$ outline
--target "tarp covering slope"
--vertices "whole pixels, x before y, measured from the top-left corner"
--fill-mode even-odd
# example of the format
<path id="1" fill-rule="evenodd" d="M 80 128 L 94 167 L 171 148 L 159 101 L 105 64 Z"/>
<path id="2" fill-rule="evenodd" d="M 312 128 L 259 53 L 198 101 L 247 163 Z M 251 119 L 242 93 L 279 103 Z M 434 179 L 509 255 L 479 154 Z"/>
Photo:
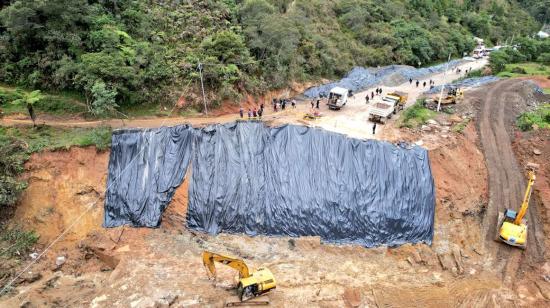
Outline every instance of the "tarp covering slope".
<path id="1" fill-rule="evenodd" d="M 418 146 L 408 149 L 383 142 L 358 140 L 322 130 L 290 125 L 270 129 L 259 122 L 240 122 L 197 129 L 184 126 L 142 131 L 119 131 L 113 135 L 104 223 L 106 227 L 125 225 L 155 227 L 159 224 L 162 212 L 172 198 L 174 191 L 183 181 L 190 159 L 192 168 L 187 219 L 188 227 L 215 234 L 220 232 L 273 235 L 304 236 L 321 236 L 325 242 L 354 243 L 370 247 L 384 244 L 397 245 L 409 242 L 422 242 L 431 243 L 433 235 L 434 211 L 434 187 L 427 152 Z M 128 171 L 122 173 L 127 164 Z"/>
<path id="2" fill-rule="evenodd" d="M 175 127 L 146 130 L 123 130 L 114 132 L 112 139 L 105 204 L 104 227 L 111 227 L 129 225 L 139 227 L 155 227 L 159 225 L 162 213 L 171 200 L 176 188 L 182 183 L 190 161 L 191 155 L 193 135 L 193 129 L 188 126 L 177 126 Z"/>
<path id="3" fill-rule="evenodd" d="M 409 242 L 431 242 L 433 236 L 434 198 L 434 187 L 427 152 L 421 148 L 404 149 L 384 142 L 358 140 L 318 129 L 289 125 L 276 128 L 269 128 L 260 123 L 248 123 L 217 125 L 201 130 L 195 143 L 192 178 L 190 184 L 188 214 L 188 227 L 212 233 L 220 232 L 273 235 L 308 236 L 316 235 L 329 242 L 362 244 L 369 247 L 383 244 L 397 245 Z"/>

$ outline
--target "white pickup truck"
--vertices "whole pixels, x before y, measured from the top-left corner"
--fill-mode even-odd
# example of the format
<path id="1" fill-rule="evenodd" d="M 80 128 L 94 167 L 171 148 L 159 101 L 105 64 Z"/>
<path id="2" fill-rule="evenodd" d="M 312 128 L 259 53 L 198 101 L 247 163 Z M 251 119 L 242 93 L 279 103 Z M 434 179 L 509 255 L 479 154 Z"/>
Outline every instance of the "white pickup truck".
<path id="1" fill-rule="evenodd" d="M 328 105 L 329 109 L 335 110 L 339 110 L 340 109 L 344 106 L 346 105 L 348 98 L 349 90 L 344 88 L 339 87 L 335 87 L 330 90 L 330 92 L 328 98 Z"/>

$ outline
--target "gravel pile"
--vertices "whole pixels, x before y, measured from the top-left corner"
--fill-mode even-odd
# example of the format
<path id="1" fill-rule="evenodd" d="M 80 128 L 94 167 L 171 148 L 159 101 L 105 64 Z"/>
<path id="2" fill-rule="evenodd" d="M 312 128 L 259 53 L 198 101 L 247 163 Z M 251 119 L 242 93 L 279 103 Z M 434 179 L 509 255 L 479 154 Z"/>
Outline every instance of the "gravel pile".
<path id="1" fill-rule="evenodd" d="M 307 89 L 304 93 L 306 97 L 310 98 L 327 96 L 331 88 L 338 86 L 351 90 L 355 93 L 377 85 L 396 86 L 406 82 L 410 79 L 422 79 L 434 74 L 443 72 L 447 66 L 447 62 L 434 66 L 418 69 L 410 66 L 402 65 L 393 65 L 375 68 L 354 67 L 345 77 L 338 81 Z M 448 63 L 448 67 L 451 69 L 458 65 L 469 61 L 461 59 L 459 60 L 453 60 Z"/>

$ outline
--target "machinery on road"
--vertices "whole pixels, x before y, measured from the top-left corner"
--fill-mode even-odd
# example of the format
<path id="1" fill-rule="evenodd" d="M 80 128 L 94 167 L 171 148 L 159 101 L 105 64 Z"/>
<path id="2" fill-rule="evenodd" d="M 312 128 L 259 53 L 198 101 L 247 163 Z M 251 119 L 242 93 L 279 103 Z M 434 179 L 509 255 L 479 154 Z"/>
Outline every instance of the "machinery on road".
<path id="1" fill-rule="evenodd" d="M 408 94 L 404 92 L 399 91 L 395 91 L 390 93 L 389 93 L 383 97 L 383 101 L 391 103 L 395 106 L 394 109 L 394 114 L 395 114 L 400 111 L 403 110 L 408 98 Z"/>
<path id="2" fill-rule="evenodd" d="M 237 294 L 241 302 L 264 294 L 276 288 L 276 283 L 273 275 L 269 269 L 265 268 L 258 268 L 258 271 L 251 272 L 246 264 L 243 260 L 218 254 L 207 251 L 204 251 L 202 256 L 204 265 L 211 278 L 216 278 L 216 273 L 215 262 L 218 262 L 233 268 L 239 272 L 239 281 L 237 289 Z"/>
<path id="3" fill-rule="evenodd" d="M 448 92 L 446 97 L 443 99 L 441 103 L 442 105 L 455 104 L 462 102 L 464 95 L 463 91 L 461 89 L 457 88 L 450 88 Z"/>
<path id="4" fill-rule="evenodd" d="M 376 102 L 370 107 L 369 114 L 369 119 L 374 122 L 379 122 L 385 124 L 390 118 L 391 120 L 392 115 L 404 109 L 404 104 L 405 106 L 408 97 L 407 93 L 395 91 L 388 94 L 384 96 L 380 102 Z"/>
<path id="5" fill-rule="evenodd" d="M 526 215 L 534 183 L 536 178 L 534 168 L 528 172 L 528 183 L 520 210 L 517 212 L 511 209 L 506 209 L 503 213 L 499 213 L 497 228 L 498 226 L 497 240 L 501 241 L 509 245 L 515 246 L 525 250 L 527 243 L 527 235 L 528 229 L 527 220 L 523 218 Z"/>
<path id="6" fill-rule="evenodd" d="M 328 105 L 329 109 L 334 110 L 338 110 L 345 106 L 348 100 L 348 95 L 349 97 L 350 92 L 349 90 L 341 87 L 335 87 L 330 90 L 330 92 L 328 98 Z"/>

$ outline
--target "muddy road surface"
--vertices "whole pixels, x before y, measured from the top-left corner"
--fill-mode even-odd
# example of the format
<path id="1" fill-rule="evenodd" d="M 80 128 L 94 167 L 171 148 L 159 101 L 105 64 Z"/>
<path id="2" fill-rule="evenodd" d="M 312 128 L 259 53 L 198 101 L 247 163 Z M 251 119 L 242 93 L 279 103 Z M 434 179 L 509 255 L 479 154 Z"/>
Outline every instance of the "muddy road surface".
<path id="1" fill-rule="evenodd" d="M 537 214 L 536 204 L 532 201 L 526 217 L 529 225 L 528 238 L 528 245 L 526 251 L 495 241 L 497 226 L 498 214 L 508 208 L 519 209 L 521 204 L 526 185 L 525 174 L 525 167 L 518 164 L 512 149 L 513 123 L 519 113 L 527 107 L 527 100 L 529 89 L 525 82 L 514 80 L 504 80 L 493 86 L 477 90 L 472 97 L 479 105 L 478 114 L 478 122 L 481 146 L 484 152 L 489 176 L 489 202 L 483 223 L 485 235 L 485 250 L 491 252 L 496 268 L 502 271 L 502 279 L 510 284 L 516 276 L 522 265 L 527 266 L 536 264 L 544 259 L 545 248 L 541 222 Z"/>

